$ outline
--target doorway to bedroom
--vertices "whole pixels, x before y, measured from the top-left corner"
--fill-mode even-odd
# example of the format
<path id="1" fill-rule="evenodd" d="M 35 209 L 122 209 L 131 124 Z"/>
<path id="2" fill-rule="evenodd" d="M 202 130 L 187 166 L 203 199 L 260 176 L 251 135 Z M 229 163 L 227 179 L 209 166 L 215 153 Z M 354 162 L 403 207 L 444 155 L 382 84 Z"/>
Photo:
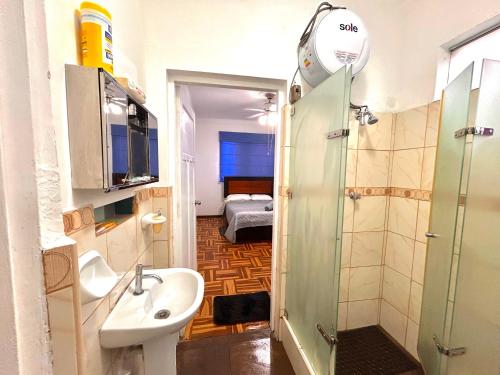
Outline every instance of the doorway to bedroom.
<path id="1" fill-rule="evenodd" d="M 184 336 L 185 340 L 240 333 L 252 330 L 269 330 L 271 315 L 274 204 L 276 131 L 279 123 L 277 90 L 247 89 L 223 86 L 183 84 L 177 85 L 180 138 L 180 182 L 181 186 L 180 213 L 182 226 L 183 262 L 201 273 L 205 282 L 204 298 L 198 313 L 185 329 Z"/>

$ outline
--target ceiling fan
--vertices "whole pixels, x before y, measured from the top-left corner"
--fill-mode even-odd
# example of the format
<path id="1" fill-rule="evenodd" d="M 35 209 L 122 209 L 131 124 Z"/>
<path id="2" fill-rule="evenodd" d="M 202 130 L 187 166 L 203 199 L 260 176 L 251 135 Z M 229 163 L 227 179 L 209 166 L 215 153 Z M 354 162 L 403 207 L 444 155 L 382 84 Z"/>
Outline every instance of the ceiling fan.
<path id="1" fill-rule="evenodd" d="M 259 112 L 254 114 L 247 117 L 249 119 L 257 118 L 261 125 L 267 125 L 274 126 L 276 122 L 276 117 L 277 107 L 274 101 L 276 94 L 268 92 L 264 94 L 267 100 L 264 104 L 262 108 L 245 108 L 245 110 Z"/>

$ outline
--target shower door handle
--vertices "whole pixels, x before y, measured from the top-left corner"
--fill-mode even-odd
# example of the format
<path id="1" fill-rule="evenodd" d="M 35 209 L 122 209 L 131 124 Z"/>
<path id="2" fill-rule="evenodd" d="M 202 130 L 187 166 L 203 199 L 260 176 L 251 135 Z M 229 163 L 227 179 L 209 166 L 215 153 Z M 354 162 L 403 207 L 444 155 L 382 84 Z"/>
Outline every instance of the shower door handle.
<path id="1" fill-rule="evenodd" d="M 331 350 L 333 350 L 333 348 L 336 344 L 337 342 L 337 338 L 332 334 L 330 334 L 318 323 L 316 327 L 319 332 L 324 340 L 325 340 L 330 347 Z"/>
<path id="2" fill-rule="evenodd" d="M 437 238 L 441 236 L 438 234 L 433 233 L 429 232 L 425 232 L 425 236 L 429 238 Z"/>

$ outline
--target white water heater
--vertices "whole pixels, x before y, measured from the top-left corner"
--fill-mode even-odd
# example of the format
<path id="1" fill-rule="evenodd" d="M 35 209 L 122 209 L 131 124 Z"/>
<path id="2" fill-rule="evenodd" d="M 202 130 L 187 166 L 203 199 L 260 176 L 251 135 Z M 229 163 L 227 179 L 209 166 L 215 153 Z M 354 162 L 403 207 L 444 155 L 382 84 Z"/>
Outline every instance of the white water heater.
<path id="1" fill-rule="evenodd" d="M 361 71 L 368 61 L 370 49 L 367 30 L 361 19 L 354 13 L 346 9 L 333 9 L 318 21 L 308 37 L 307 42 L 298 48 L 298 56 L 299 68 L 302 76 L 310 86 L 315 87 L 332 74 L 345 65 L 352 65 L 352 74 L 355 75 Z"/>

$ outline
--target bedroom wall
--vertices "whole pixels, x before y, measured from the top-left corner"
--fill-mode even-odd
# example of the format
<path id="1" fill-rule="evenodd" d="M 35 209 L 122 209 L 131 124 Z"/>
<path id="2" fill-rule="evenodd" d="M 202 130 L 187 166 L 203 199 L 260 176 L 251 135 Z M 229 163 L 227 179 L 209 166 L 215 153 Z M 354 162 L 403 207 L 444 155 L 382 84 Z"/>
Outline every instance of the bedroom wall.
<path id="1" fill-rule="evenodd" d="M 196 212 L 197 216 L 212 215 L 221 215 L 223 210 L 224 201 L 223 192 L 223 183 L 219 181 L 219 139 L 218 135 L 219 131 L 249 132 L 256 133 L 267 133 L 266 129 L 255 121 L 241 120 L 215 119 L 198 119 L 196 125 L 196 158 L 195 179 L 196 199 L 201 201 L 201 205 L 197 207 Z"/>

